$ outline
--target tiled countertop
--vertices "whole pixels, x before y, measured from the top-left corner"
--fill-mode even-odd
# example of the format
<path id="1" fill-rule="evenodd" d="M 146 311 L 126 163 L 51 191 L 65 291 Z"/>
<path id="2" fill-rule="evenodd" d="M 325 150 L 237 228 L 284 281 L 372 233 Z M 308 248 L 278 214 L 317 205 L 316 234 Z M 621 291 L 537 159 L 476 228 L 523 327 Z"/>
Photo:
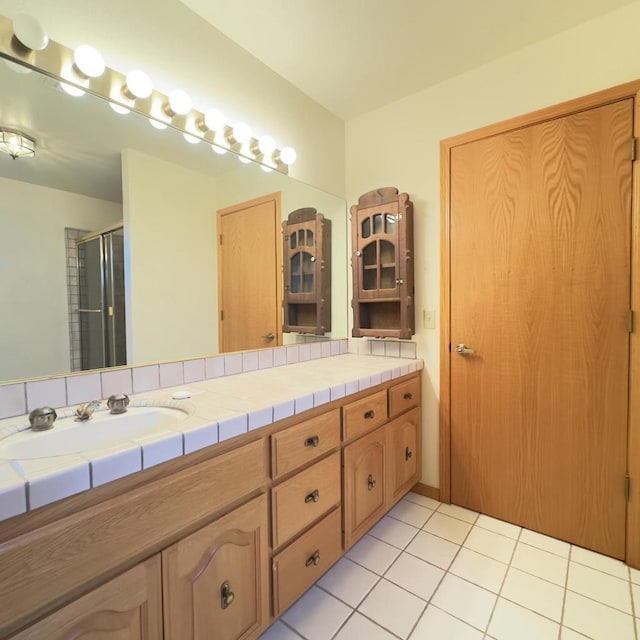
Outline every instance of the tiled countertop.
<path id="1" fill-rule="evenodd" d="M 170 406 L 187 411 L 184 419 L 150 436 L 121 441 L 117 445 L 76 454 L 26 460 L 0 460 L 0 521 L 144 469 L 271 424 L 277 421 L 421 369 L 422 360 L 364 355 L 344 354 L 279 367 L 206 380 L 152 392 L 131 395 L 131 406 Z M 0 420 L 0 439 L 28 424 L 27 416 Z M 191 396 L 188 400 L 171 400 L 174 391 L 189 389 Z M 73 415 L 74 407 L 58 410 L 59 420 Z M 36 438 L 38 434 L 28 432 L 25 436 Z"/>

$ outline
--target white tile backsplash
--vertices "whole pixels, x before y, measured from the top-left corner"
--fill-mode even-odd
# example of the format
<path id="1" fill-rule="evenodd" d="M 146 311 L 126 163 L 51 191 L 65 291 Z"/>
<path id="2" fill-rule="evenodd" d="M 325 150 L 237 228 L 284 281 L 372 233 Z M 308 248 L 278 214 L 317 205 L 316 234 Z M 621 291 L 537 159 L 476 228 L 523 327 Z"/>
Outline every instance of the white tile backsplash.
<path id="1" fill-rule="evenodd" d="M 286 364 L 293 364 L 299 362 L 299 345 L 294 345 L 286 347 Z"/>
<path id="2" fill-rule="evenodd" d="M 205 379 L 205 359 L 199 359 L 189 360 L 184 362 L 184 382 L 187 383 L 198 382 Z"/>
<path id="3" fill-rule="evenodd" d="M 26 382 L 27 409 L 29 412 L 36 408 L 48 406 L 55 408 L 63 407 L 67 405 L 66 392 L 66 378 L 53 378 L 51 379 Z"/>
<path id="4" fill-rule="evenodd" d="M 132 394 L 132 369 L 117 369 L 119 370 L 105 371 L 101 372 L 102 392 L 103 398 L 107 398 L 112 395 L 121 394 Z"/>
<path id="5" fill-rule="evenodd" d="M 242 352 L 242 371 L 245 372 L 256 371 L 259 367 L 259 360 L 257 351 L 251 351 L 247 352 Z"/>
<path id="6" fill-rule="evenodd" d="M 26 400 L 26 392 L 24 383 L 0 385 L 0 419 L 21 415 L 27 413 Z"/>
<path id="7" fill-rule="evenodd" d="M 271 368 L 274 366 L 273 361 L 273 349 L 263 349 L 258 352 L 258 365 L 259 369 Z"/>
<path id="8" fill-rule="evenodd" d="M 216 356 L 216 357 L 205 358 L 205 375 L 206 379 L 212 379 L 222 377 L 225 375 L 225 364 L 223 356 Z"/>
<path id="9" fill-rule="evenodd" d="M 160 370 L 158 365 L 150 365 L 148 366 L 136 367 L 132 369 L 132 377 L 133 393 L 140 393 L 160 389 Z"/>
<path id="10" fill-rule="evenodd" d="M 307 344 L 301 344 L 298 346 L 299 352 L 299 361 L 302 362 L 309 361 L 311 358 L 311 346 L 308 342 Z"/>
<path id="11" fill-rule="evenodd" d="M 66 380 L 67 392 L 67 405 L 74 405 L 102 399 L 101 379 L 99 373 L 70 376 Z"/>
<path id="12" fill-rule="evenodd" d="M 225 376 L 238 374 L 242 372 L 242 354 L 240 353 L 233 354 L 224 356 L 224 366 Z"/>
<path id="13" fill-rule="evenodd" d="M 163 388 L 178 386 L 184 384 L 184 378 L 183 361 L 168 363 L 159 365 L 160 373 L 160 387 Z"/>

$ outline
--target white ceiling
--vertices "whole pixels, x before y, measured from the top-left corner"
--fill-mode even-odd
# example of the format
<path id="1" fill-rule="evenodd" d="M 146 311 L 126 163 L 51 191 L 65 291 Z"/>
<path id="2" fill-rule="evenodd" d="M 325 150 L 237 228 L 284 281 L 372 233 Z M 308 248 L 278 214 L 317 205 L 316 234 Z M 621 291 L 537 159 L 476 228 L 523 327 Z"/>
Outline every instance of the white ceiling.
<path id="1" fill-rule="evenodd" d="M 630 4 L 633 0 L 401 0 L 180 0 L 187 6 L 321 105 L 345 120 L 396 100 L 600 15 Z"/>

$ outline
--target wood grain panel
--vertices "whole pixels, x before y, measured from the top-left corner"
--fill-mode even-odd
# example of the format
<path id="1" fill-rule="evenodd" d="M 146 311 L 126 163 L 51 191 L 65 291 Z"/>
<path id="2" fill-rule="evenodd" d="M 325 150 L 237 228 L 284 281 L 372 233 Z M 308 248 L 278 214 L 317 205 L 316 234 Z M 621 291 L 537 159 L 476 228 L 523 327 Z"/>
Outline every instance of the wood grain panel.
<path id="1" fill-rule="evenodd" d="M 329 569 L 342 553 L 342 522 L 340 509 L 336 509 L 306 533 L 273 558 L 273 599 L 274 615 L 278 616 L 297 598 Z M 317 554 L 317 564 L 314 559 L 314 554 Z"/>
<path id="2" fill-rule="evenodd" d="M 415 408 L 400 417 L 388 423 L 386 427 L 387 433 L 388 466 L 387 499 L 387 504 L 389 508 L 411 489 L 421 477 L 421 453 L 422 449 L 421 428 L 421 417 L 419 409 Z"/>
<path id="3" fill-rule="evenodd" d="M 65 603 L 78 594 L 76 590 L 88 584 L 96 584 L 111 572 L 136 560 L 143 552 L 159 550 L 189 528 L 224 507 L 264 485 L 267 479 L 265 441 L 258 440 L 176 474 L 84 510 L 0 545 L 0 637 L 9 630 L 17 629 L 23 619 L 49 610 L 57 604 Z"/>
<path id="4" fill-rule="evenodd" d="M 388 392 L 389 410 L 389 417 L 392 418 L 400 414 L 406 410 L 419 405 L 421 401 L 421 391 L 419 379 L 413 379 L 391 387 Z"/>
<path id="5" fill-rule="evenodd" d="M 375 522 L 386 510 L 387 501 L 386 490 L 386 481 L 388 473 L 387 458 L 387 443 L 386 428 L 382 427 L 344 448 L 344 519 L 345 549 L 350 548 Z"/>
<path id="6" fill-rule="evenodd" d="M 632 281 L 631 304 L 634 315 L 634 330 L 630 337 L 630 350 L 629 435 L 628 471 L 631 481 L 631 488 L 627 510 L 627 563 L 640 569 L 640 173 L 639 169 L 640 153 L 640 92 L 635 98 L 635 114 L 634 123 L 636 142 L 636 160 L 634 164 L 632 210 L 633 214 L 632 233 Z"/>
<path id="7" fill-rule="evenodd" d="M 334 409 L 319 416 L 304 421 L 297 425 L 272 435 L 271 440 L 272 475 L 274 479 L 285 475 L 293 470 L 306 464 L 338 447 L 340 443 L 340 409 Z"/>
<path id="8" fill-rule="evenodd" d="M 452 356 L 451 364 L 451 501 L 616 557 L 624 557 L 625 503 L 622 488 L 626 465 L 627 411 L 629 341 L 626 322 L 630 291 L 630 245 L 632 100 L 626 100 L 456 147 L 451 152 L 451 344 L 465 343 L 477 352 L 471 357 Z"/>
<path id="9" fill-rule="evenodd" d="M 214 637 L 218 640 L 246 640 L 254 638 L 266 625 L 268 618 L 268 525 L 266 496 L 262 495 L 166 549 L 162 552 L 163 570 L 163 590 L 165 629 L 165 640 L 203 640 Z M 222 588 L 226 583 L 234 598 L 222 602 Z"/>
<path id="10" fill-rule="evenodd" d="M 217 234 L 222 236 L 222 244 L 218 236 L 218 287 L 219 310 L 223 312 L 219 325 L 219 345 L 221 353 L 282 345 L 282 299 L 280 211 L 280 194 L 276 193 L 219 211 L 217 215 Z M 262 337 L 271 333 L 275 336 L 272 341 Z"/>
<path id="11" fill-rule="evenodd" d="M 361 399 L 350 403 L 343 407 L 343 440 L 347 441 L 360 436 L 378 427 L 386 422 L 388 410 L 387 405 L 387 395 L 386 391 L 379 391 Z"/>
<path id="12" fill-rule="evenodd" d="M 138 565 L 14 636 L 10 640 L 74 640 L 82 638 L 99 638 L 103 640 L 156 640 L 162 637 L 162 610 L 161 567 L 160 556 L 156 555 L 148 560 Z"/>
<path id="13" fill-rule="evenodd" d="M 274 549 L 281 546 L 341 501 L 340 462 L 340 453 L 336 452 L 327 458 L 298 473 L 290 479 L 271 489 L 272 501 L 272 542 Z M 317 491 L 317 500 L 310 497 Z"/>

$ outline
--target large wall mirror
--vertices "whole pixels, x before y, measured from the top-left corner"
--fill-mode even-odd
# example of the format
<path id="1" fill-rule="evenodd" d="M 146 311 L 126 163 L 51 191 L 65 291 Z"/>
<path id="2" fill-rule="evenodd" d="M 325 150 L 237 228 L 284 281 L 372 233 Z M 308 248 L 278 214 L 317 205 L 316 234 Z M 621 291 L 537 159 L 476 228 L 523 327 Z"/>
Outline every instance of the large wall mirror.
<path id="1" fill-rule="evenodd" d="M 279 194 L 282 220 L 293 210 L 312 206 L 332 221 L 332 331 L 325 338 L 345 337 L 348 333 L 347 261 L 347 217 L 345 201 L 274 171 L 267 173 L 257 164 L 244 164 L 231 152 L 218 156 L 207 143 L 189 144 L 179 130 L 155 130 L 146 118 L 136 113 L 117 114 L 106 100 L 87 94 L 76 98 L 66 94 L 58 82 L 36 71 L 26 73 L 0 59 L 0 126 L 20 130 L 36 139 L 36 157 L 15 159 L 0 153 L 0 301 L 0 382 L 66 373 L 100 367 L 99 353 L 107 351 L 107 365 L 136 364 L 200 356 L 218 352 L 218 270 L 216 212 L 270 194 Z M 113 272 L 117 276 L 109 300 L 125 299 L 125 325 L 118 325 L 118 304 L 108 305 L 101 313 L 89 290 L 91 283 L 106 287 Z M 110 325 L 117 344 L 99 346 L 95 335 Z M 307 338 L 286 333 L 280 338 L 285 344 Z M 265 274 L 254 272 L 258 283 Z"/>

